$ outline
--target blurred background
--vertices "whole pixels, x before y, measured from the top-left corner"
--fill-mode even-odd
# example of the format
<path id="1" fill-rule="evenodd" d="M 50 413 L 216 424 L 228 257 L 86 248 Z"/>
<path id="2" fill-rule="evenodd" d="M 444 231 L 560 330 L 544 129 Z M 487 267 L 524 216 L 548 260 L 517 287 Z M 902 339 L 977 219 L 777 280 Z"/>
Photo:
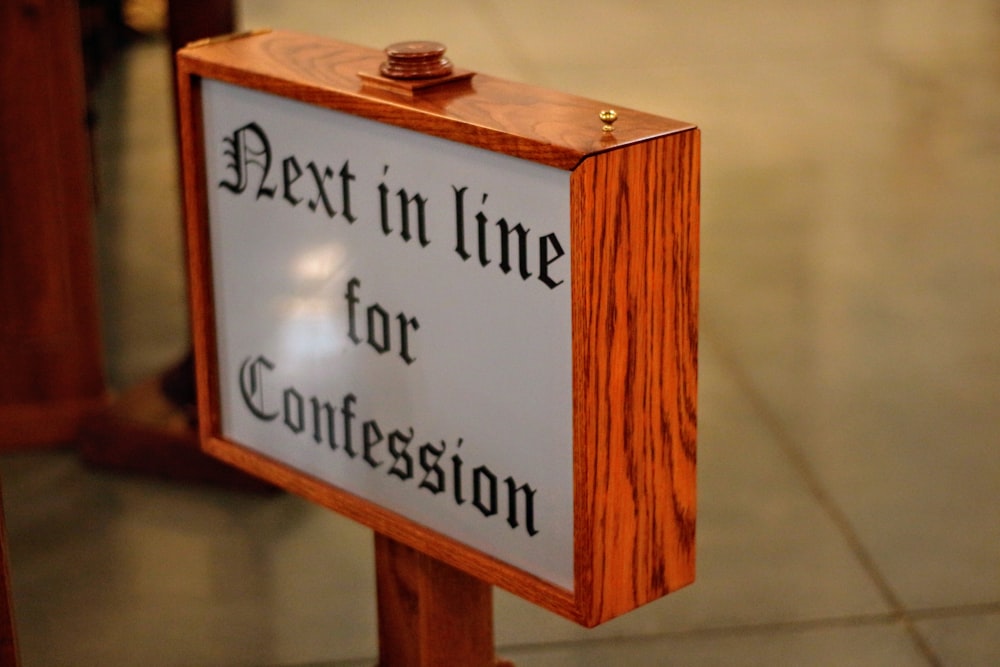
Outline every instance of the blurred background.
<path id="1" fill-rule="evenodd" d="M 915 0 L 622 2 L 243 0 L 235 3 L 237 26 L 301 30 L 375 48 L 415 37 L 442 41 L 458 66 L 693 122 L 703 131 L 698 556 L 696 584 L 594 630 L 585 630 L 497 590 L 496 637 L 499 653 L 521 667 L 595 665 L 1000 665 L 1000 5 L 994 0 Z M 72 448 L 7 450 L 0 456 L 14 604 L 23 665 L 266 666 L 372 665 L 377 653 L 371 532 L 295 497 L 122 473 L 87 463 Z M 108 385 L 121 394 L 183 359 L 189 341 L 166 5 L 129 3 L 112 39 L 103 19 L 83 24 L 89 47 L 101 328 Z"/>

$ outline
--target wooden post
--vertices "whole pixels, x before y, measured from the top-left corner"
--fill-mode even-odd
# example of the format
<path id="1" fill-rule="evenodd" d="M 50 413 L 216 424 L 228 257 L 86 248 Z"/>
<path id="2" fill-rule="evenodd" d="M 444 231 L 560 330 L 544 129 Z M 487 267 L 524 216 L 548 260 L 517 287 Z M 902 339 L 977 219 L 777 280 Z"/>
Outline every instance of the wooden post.
<path id="1" fill-rule="evenodd" d="M 493 667 L 495 663 L 493 637 L 492 587 L 480 580 L 396 541 L 375 533 L 380 667 L 429 667 L 441 665 L 462 665 L 468 667 Z"/>
<path id="2" fill-rule="evenodd" d="M 86 120 L 85 87 L 81 54 L 78 3 L 67 0 L 0 2 L 0 133 L 0 199 L 3 203 L 3 219 L 0 225 L 0 370 L 0 448 L 60 444 L 73 439 L 84 417 L 106 405 L 94 262 L 92 182 Z"/>
<path id="3" fill-rule="evenodd" d="M 19 656 L 16 637 L 16 632 L 11 591 L 11 579 L 10 575 L 5 521 L 2 504 L 0 499 L 0 667 L 16 667 L 19 663 Z"/>

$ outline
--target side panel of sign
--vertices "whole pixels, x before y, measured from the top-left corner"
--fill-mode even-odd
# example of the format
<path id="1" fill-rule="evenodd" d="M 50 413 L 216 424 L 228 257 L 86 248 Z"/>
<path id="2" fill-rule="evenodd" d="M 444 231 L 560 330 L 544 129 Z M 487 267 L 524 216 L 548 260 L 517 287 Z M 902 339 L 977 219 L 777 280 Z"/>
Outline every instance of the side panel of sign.
<path id="1" fill-rule="evenodd" d="M 220 385 L 222 436 L 486 553 L 563 588 L 573 589 L 573 485 L 569 173 L 564 171 L 216 81 L 203 80 L 206 169 Z"/>

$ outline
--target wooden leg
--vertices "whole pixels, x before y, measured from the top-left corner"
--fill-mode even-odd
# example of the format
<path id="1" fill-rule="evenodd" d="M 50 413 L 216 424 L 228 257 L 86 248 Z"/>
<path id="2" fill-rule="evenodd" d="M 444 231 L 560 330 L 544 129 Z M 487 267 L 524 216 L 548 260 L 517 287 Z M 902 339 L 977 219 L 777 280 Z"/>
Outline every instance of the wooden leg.
<path id="1" fill-rule="evenodd" d="M 78 3 L 67 0 L 0 1 L 0 197 L 3 207 L 0 238 L 0 449 L 57 445 L 70 442 L 85 417 L 109 403 L 104 381 L 94 260 L 92 190 Z"/>
<path id="2" fill-rule="evenodd" d="M 493 632 L 492 589 L 489 585 L 456 569 L 386 537 L 376 534 L 376 563 L 379 633 L 380 667 L 431 667 L 461 665 L 465 667 L 494 667 L 495 663 Z"/>
<path id="3" fill-rule="evenodd" d="M 273 486 L 251 477 L 202 453 L 196 425 L 193 421 L 195 397 L 193 361 L 189 356 L 157 376 L 127 389 L 111 407 L 85 422 L 77 440 L 82 459 L 91 465 L 184 481 L 201 482 L 245 491 L 268 492 L 276 490 Z M 176 49 L 195 39 L 232 32 L 235 28 L 234 0 L 170 0 L 168 7 L 171 60 Z"/>
<path id="4" fill-rule="evenodd" d="M 11 593 L 10 575 L 5 524 L 2 505 L 2 500 L 0 500 L 0 667 L 17 667 L 19 660 Z"/>

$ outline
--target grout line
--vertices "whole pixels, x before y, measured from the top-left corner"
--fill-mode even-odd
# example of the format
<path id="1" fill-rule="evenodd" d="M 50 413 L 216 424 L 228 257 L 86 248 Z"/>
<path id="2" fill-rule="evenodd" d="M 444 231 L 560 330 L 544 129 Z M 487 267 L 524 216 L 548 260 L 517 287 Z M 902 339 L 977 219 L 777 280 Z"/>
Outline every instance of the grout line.
<path id="1" fill-rule="evenodd" d="M 713 638 L 775 634 L 787 632 L 806 632 L 819 629 L 836 628 L 867 627 L 902 623 L 903 619 L 896 613 L 870 614 L 791 621 L 709 627 L 694 627 L 687 629 L 645 634 L 506 644 L 495 647 L 498 657 L 513 658 L 518 654 L 543 652 L 549 650 L 593 647 L 624 642 L 647 643 L 672 639 L 691 638 Z M 989 603 L 963 606 L 930 608 L 910 611 L 910 616 L 922 619 L 945 618 L 1000 613 L 1000 601 Z M 313 662 L 297 664 L 294 667 L 355 667 L 374 665 L 377 658 L 358 657 L 330 662 Z"/>
<path id="2" fill-rule="evenodd" d="M 509 653 L 541 651 L 554 648 L 585 647 L 620 643 L 624 641 L 631 643 L 648 643 L 664 640 L 686 638 L 716 638 L 775 634 L 789 632 L 806 632 L 817 629 L 834 628 L 867 627 L 900 623 L 901 619 L 895 614 L 870 614 L 852 616 L 821 618 L 805 620 L 695 628 L 637 635 L 617 636 L 547 642 L 538 642 L 498 646 L 497 653 Z"/>
<path id="3" fill-rule="evenodd" d="M 750 406 L 761 419 L 764 425 L 824 511 L 832 521 L 853 552 L 891 610 L 890 615 L 900 621 L 911 639 L 932 667 L 942 667 L 943 663 L 928 642 L 915 626 L 912 617 L 863 543 L 843 509 L 837 504 L 780 418 L 770 406 L 749 375 L 726 346 L 714 339 L 713 345 L 724 365 L 731 372 L 737 386 L 749 400 Z"/>
<path id="4" fill-rule="evenodd" d="M 599 637 L 505 644 L 496 646 L 497 658 L 516 658 L 517 654 L 537 653 L 553 650 L 594 647 L 617 644 L 624 642 L 642 644 L 672 639 L 691 638 L 699 639 L 776 634 L 784 632 L 805 632 L 817 629 L 841 627 L 866 627 L 899 623 L 899 618 L 891 614 L 870 614 L 864 615 L 824 618 L 794 621 L 710 627 L 694 627 L 687 629 L 635 635 Z M 375 659 L 362 657 L 328 662 L 297 664 L 293 667 L 351 667 L 355 665 L 372 664 Z"/>
<path id="5" fill-rule="evenodd" d="M 1000 601 L 985 603 L 909 610 L 909 615 L 916 620 L 926 620 L 1000 614 Z"/>

